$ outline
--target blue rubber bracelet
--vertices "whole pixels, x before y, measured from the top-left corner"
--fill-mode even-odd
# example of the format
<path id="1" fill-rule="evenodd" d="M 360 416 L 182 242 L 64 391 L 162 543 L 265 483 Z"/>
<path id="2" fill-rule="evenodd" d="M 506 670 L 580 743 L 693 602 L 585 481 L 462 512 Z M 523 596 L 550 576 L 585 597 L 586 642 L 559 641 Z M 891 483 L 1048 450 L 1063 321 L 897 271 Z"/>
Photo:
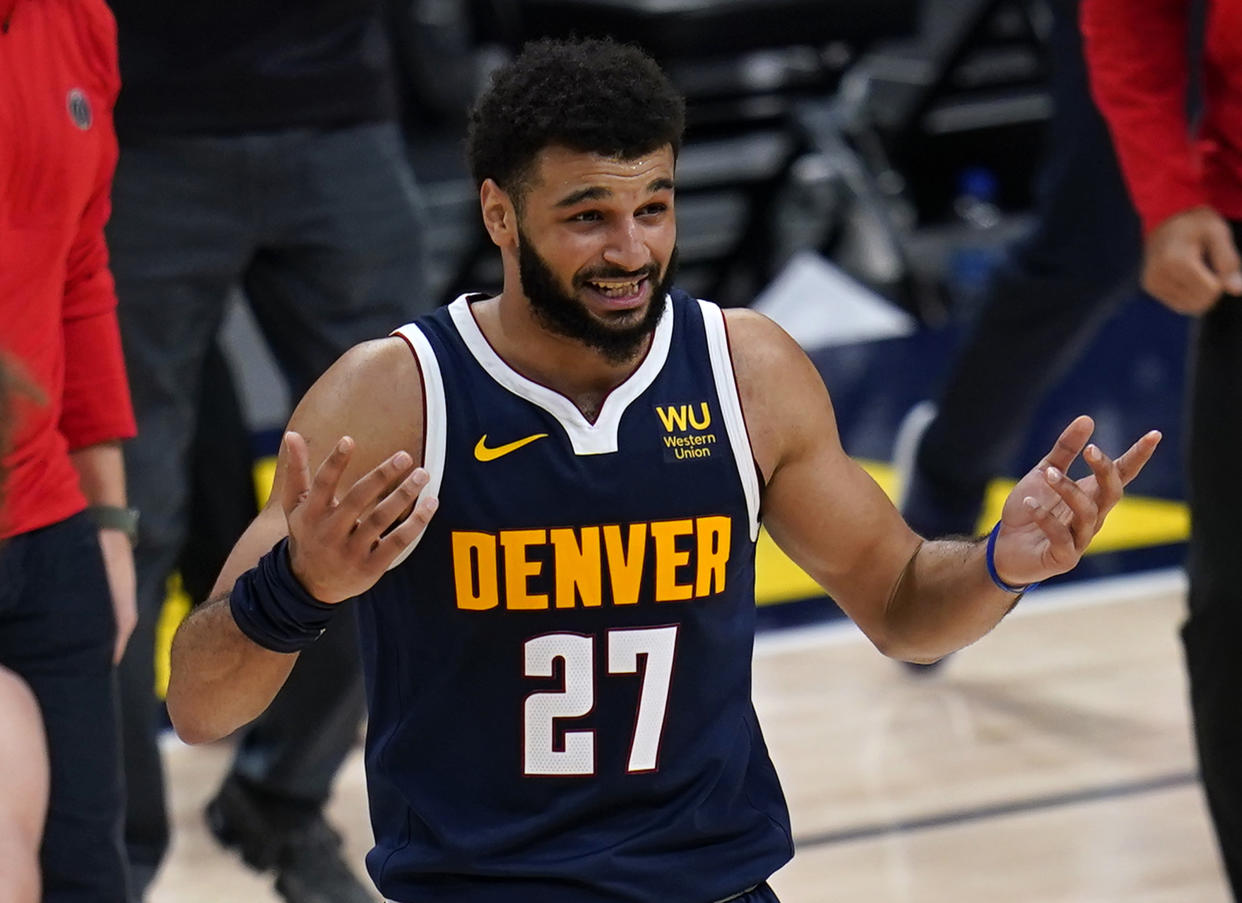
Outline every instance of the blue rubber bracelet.
<path id="1" fill-rule="evenodd" d="M 1012 586 L 1000 578 L 996 569 L 994 560 L 995 546 L 1001 524 L 999 520 L 991 531 L 987 540 L 985 560 L 989 575 L 995 585 L 1004 592 L 1020 595 L 1038 586 L 1039 582 L 1028 584 L 1024 586 Z"/>

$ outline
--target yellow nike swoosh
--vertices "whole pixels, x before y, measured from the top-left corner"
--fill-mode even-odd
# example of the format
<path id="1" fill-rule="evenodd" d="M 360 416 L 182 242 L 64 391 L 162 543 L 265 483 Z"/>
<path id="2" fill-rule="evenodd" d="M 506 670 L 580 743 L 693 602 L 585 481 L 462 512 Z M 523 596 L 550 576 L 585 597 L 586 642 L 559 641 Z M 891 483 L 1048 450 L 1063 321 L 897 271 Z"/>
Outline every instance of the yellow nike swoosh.
<path id="1" fill-rule="evenodd" d="M 486 446 L 487 435 L 485 434 L 480 438 L 474 449 L 474 454 L 477 460 L 484 462 L 495 460 L 516 450 L 539 439 L 547 437 L 546 433 L 532 435 L 492 448 Z"/>

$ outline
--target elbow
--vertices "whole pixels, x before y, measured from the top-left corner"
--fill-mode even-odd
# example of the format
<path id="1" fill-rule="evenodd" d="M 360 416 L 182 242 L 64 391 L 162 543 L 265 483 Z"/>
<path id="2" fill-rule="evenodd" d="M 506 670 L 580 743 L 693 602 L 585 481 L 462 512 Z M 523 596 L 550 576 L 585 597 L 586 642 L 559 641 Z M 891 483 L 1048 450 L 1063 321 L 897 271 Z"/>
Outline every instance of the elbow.
<path id="1" fill-rule="evenodd" d="M 226 728 L 222 728 L 201 706 L 195 706 L 186 701 L 187 694 L 179 691 L 174 682 L 170 682 L 166 702 L 169 719 L 178 737 L 186 744 L 197 745 L 213 742 L 222 738 L 231 732 Z"/>
<path id="2" fill-rule="evenodd" d="M 189 721 L 173 716 L 170 709 L 170 718 L 175 732 L 179 739 L 189 745 L 198 745 L 211 743 L 225 735 L 213 731 L 205 724 L 199 722 Z"/>
<path id="3" fill-rule="evenodd" d="M 899 630 L 872 630 L 865 631 L 868 638 L 878 651 L 885 656 L 896 660 L 918 664 L 933 664 L 952 652 L 952 649 L 944 648 L 943 642 L 936 642 L 934 637 L 909 635 Z"/>

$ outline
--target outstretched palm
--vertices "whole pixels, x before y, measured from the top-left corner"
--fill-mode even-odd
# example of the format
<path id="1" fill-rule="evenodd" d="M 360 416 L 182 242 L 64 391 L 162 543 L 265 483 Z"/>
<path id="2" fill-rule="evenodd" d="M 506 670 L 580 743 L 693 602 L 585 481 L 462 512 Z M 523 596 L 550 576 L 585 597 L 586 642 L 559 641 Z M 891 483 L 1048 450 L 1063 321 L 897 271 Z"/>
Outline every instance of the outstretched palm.
<path id="1" fill-rule="evenodd" d="M 1087 445 L 1095 426 L 1090 417 L 1079 416 L 1065 429 L 1050 452 L 1018 482 L 1005 501 L 995 552 L 996 570 L 1003 580 L 1014 585 L 1026 585 L 1069 570 L 1076 565 L 1107 516 L 1123 495 L 1124 486 L 1134 479 L 1152 455 L 1162 435 L 1156 431 L 1147 432 L 1114 462 L 1094 445 Z M 1081 454 L 1092 472 L 1079 480 L 1069 479 L 1066 471 Z"/>

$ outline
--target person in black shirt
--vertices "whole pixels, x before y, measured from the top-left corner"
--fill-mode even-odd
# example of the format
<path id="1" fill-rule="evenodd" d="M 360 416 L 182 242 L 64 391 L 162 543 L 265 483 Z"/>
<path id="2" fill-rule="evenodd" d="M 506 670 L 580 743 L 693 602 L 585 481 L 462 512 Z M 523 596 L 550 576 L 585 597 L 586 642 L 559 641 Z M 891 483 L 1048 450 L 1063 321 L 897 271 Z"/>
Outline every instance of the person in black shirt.
<path id="1" fill-rule="evenodd" d="M 424 283 L 421 207 L 396 124 L 394 80 L 380 0 L 277 0 L 273 2 L 113 0 L 119 31 L 123 90 L 115 113 L 121 151 L 108 236 L 118 290 L 123 338 L 140 433 L 125 450 L 133 504 L 143 512 L 137 555 L 140 621 L 121 674 L 128 806 L 126 838 L 138 901 L 166 853 L 169 831 L 155 730 L 153 679 L 154 632 L 168 577 L 187 538 L 190 452 L 206 359 L 233 291 L 241 288 L 296 398 L 344 351 L 362 339 L 389 332 L 431 305 Z M 254 867 L 275 870 L 277 890 L 288 900 L 342 903 L 372 899 L 339 857 L 340 840 L 321 817 L 333 777 L 358 735 L 364 696 L 351 622 L 343 618 L 299 667 L 275 705 L 242 735 L 231 770 L 207 812 L 212 831 Z"/>

